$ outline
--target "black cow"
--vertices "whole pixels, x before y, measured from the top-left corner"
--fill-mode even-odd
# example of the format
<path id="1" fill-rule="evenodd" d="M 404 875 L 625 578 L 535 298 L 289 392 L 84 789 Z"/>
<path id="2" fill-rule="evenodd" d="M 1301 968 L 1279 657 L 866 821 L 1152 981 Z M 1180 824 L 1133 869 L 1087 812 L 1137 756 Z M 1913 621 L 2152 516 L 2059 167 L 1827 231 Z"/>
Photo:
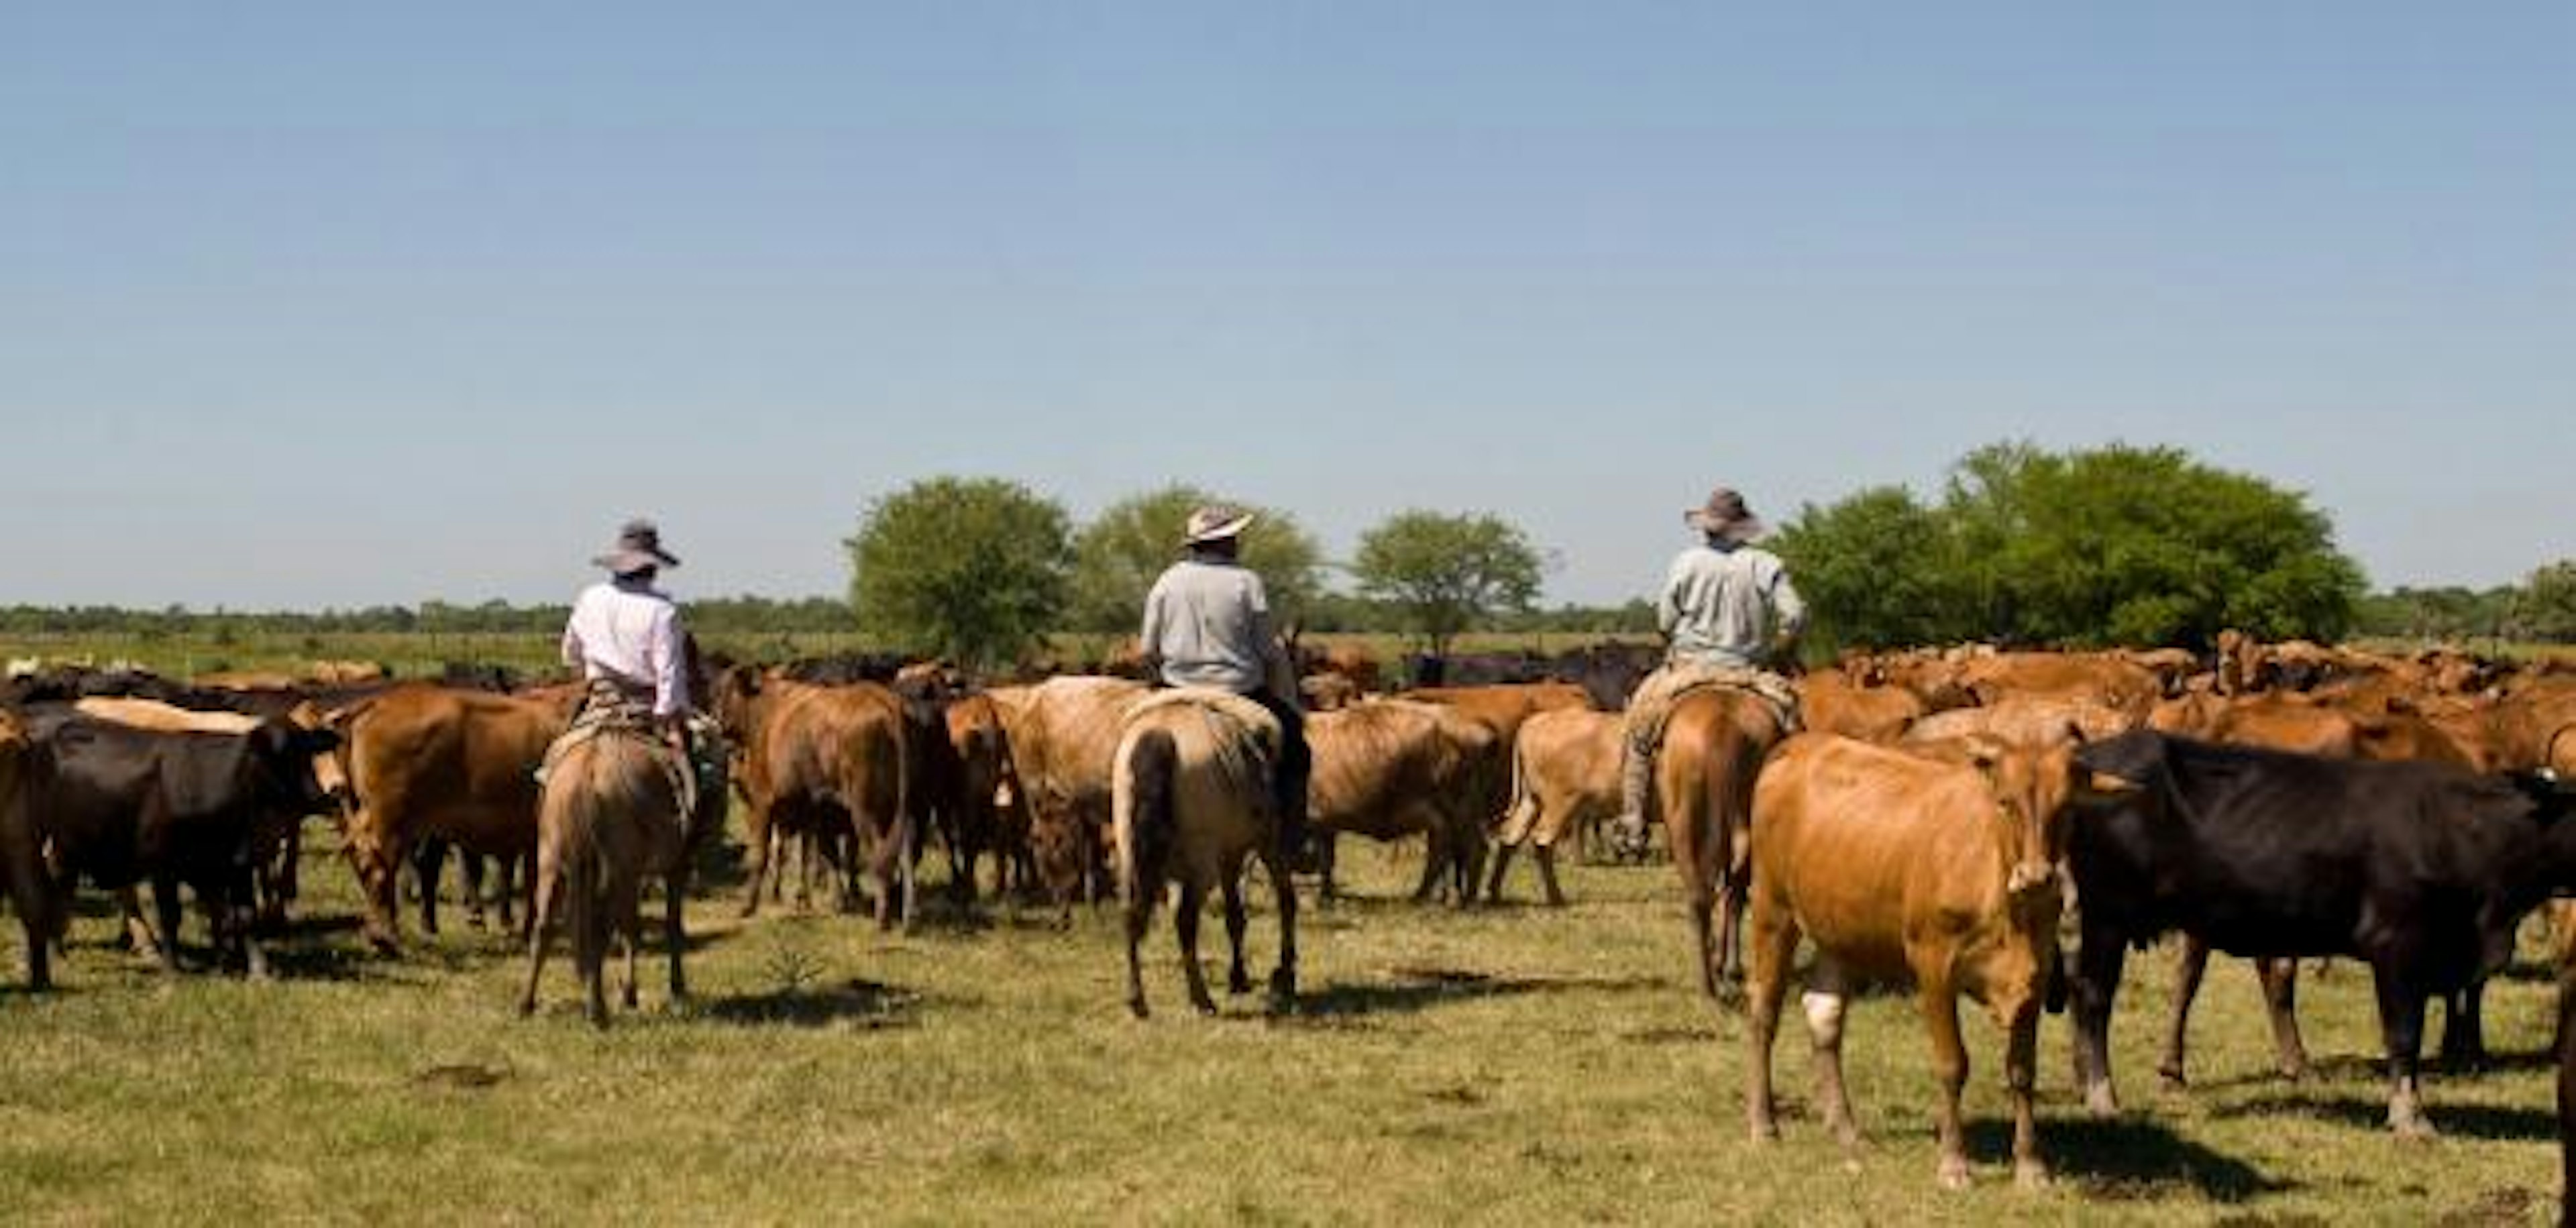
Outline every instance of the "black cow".
<path id="1" fill-rule="evenodd" d="M 2070 832 L 2069 857 L 2080 904 L 2082 947 L 2074 983 L 2077 1076 L 2096 1115 L 2117 1112 L 2108 1063 L 2108 1024 L 2126 950 L 2177 929 L 2239 956 L 2351 955 L 2372 967 L 2392 1083 L 2389 1124 L 2403 1134 L 2431 1134 L 2418 1094 L 2418 1060 L 2427 1001 L 2500 970 L 2511 955 L 2517 921 L 2552 894 L 2576 886 L 2576 823 L 2563 822 L 2571 800 L 2548 777 L 2492 778 L 2433 763 L 2348 761 L 2195 741 L 2141 730 L 2091 744 L 2079 751 L 2083 766 L 2143 785 L 2138 797 L 2078 820 Z"/>
<path id="2" fill-rule="evenodd" d="M 26 723 L 47 765 L 35 801 L 38 831 L 50 844 L 62 888 L 83 877 L 113 890 L 147 879 L 153 884 L 163 967 L 175 970 L 180 884 L 190 886 L 208 912 L 220 958 L 235 947 L 252 976 L 266 975 L 265 957 L 249 931 L 253 870 L 261 833 L 328 805 L 312 771 L 312 758 L 336 743 L 336 735 L 271 719 L 245 735 L 144 730 L 55 710 L 31 712 Z"/>

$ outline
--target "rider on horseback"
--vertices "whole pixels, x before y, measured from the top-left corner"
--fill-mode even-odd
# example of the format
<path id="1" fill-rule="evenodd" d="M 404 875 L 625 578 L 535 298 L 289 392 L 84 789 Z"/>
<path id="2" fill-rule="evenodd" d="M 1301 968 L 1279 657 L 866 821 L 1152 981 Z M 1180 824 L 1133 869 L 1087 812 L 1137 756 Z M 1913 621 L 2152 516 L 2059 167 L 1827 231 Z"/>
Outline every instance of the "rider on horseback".
<path id="1" fill-rule="evenodd" d="M 694 697 L 690 694 L 688 649 L 677 603 L 653 586 L 661 567 L 677 567 L 680 561 L 662 547 L 655 524 L 641 518 L 625 523 L 613 548 L 592 561 L 610 572 L 612 579 L 590 585 L 576 599 L 561 642 L 562 660 L 581 674 L 589 688 L 565 738 L 571 739 L 619 726 L 650 733 L 683 764 L 693 765 L 690 723 Z M 702 774 L 692 769 L 676 773 L 684 778 Z"/>
<path id="2" fill-rule="evenodd" d="M 1270 681 L 1273 676 L 1295 676 L 1272 629 L 1266 592 L 1259 574 L 1239 563 L 1240 535 L 1255 517 L 1231 507 L 1207 506 L 1194 510 L 1186 522 L 1184 556 L 1157 579 L 1145 602 L 1139 649 L 1165 686 L 1212 687 L 1244 696 L 1271 713 L 1281 725 L 1281 753 L 1275 776 L 1281 850 L 1292 857 L 1304 846 L 1307 786 L 1312 760 L 1295 696 L 1279 694 Z"/>
<path id="3" fill-rule="evenodd" d="M 1748 544 L 1766 530 L 1735 490 L 1719 486 L 1703 506 L 1685 511 L 1684 522 L 1701 534 L 1703 542 L 1683 550 L 1672 563 L 1657 602 L 1658 624 L 1667 641 L 1666 664 L 1642 682 L 1629 703 L 1622 774 L 1622 813 L 1612 821 L 1613 840 L 1632 855 L 1643 853 L 1647 840 L 1647 808 L 1662 720 L 1680 692 L 1717 680 L 1756 691 L 1793 715 L 1796 695 L 1775 669 L 1793 660 L 1796 641 L 1805 624 L 1806 610 L 1777 555 Z"/>

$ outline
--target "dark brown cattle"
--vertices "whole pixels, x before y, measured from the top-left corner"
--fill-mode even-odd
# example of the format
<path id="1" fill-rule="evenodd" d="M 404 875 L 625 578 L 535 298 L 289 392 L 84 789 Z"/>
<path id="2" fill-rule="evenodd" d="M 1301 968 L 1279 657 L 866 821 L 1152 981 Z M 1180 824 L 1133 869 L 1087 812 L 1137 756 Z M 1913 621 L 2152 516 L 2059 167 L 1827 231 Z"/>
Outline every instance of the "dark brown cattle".
<path id="1" fill-rule="evenodd" d="M 5 894 L 18 917 L 26 937 L 29 988 L 40 991 L 50 987 L 49 953 L 59 922 L 55 893 L 43 862 L 42 840 L 37 828 L 36 795 L 43 761 L 24 727 L 12 714 L 0 709 L 0 875 L 5 875 Z"/>
<path id="2" fill-rule="evenodd" d="M 1674 864 L 1682 877 L 1693 934 L 1693 961 L 1704 991 L 1712 1000 L 1719 996 L 1721 982 L 1741 975 L 1738 943 L 1750 862 L 1747 834 L 1756 779 L 1766 755 L 1787 734 L 1772 703 L 1751 692 L 1729 687 L 1711 687 L 1685 693 L 1672 704 L 1655 765 L 1655 798 L 1665 825 Z"/>
<path id="3" fill-rule="evenodd" d="M 841 870 L 836 879 L 842 908 L 855 904 L 856 869 L 862 846 L 878 886 L 874 914 L 881 928 L 911 923 L 914 904 L 913 862 L 918 838 L 908 800 L 907 717 L 902 699 L 882 684 L 865 682 L 825 687 L 767 677 L 754 668 L 740 667 L 725 672 L 717 687 L 717 714 L 735 742 L 751 864 L 742 915 L 755 914 L 766 877 L 774 869 L 772 831 L 813 830 L 822 834 L 826 855 Z"/>
<path id="4" fill-rule="evenodd" d="M 401 939 L 396 910 L 398 876 L 414 843 L 434 836 L 468 852 L 514 862 L 530 861 L 536 849 L 538 786 L 535 776 L 550 742 L 566 728 L 570 715 L 555 704 L 416 682 L 393 688 L 375 697 L 348 721 L 349 770 L 355 805 L 347 823 L 345 848 L 368 904 L 367 935 L 380 949 L 394 949 Z"/>
<path id="5" fill-rule="evenodd" d="M 1512 751 L 1512 805 L 1501 826 L 1485 896 L 1498 901 L 1512 852 L 1525 843 L 1533 848 L 1547 904 L 1560 907 L 1566 902 L 1555 871 L 1555 847 L 1569 832 L 1577 835 L 1618 813 L 1623 720 L 1619 714 L 1563 709 L 1536 714 L 1523 724 Z"/>
<path id="6" fill-rule="evenodd" d="M 965 847 L 966 872 L 971 879 L 978 856 L 990 852 L 994 862 L 994 893 L 1005 899 L 1034 890 L 1037 879 L 1029 845 L 1028 814 L 1013 765 L 1008 735 L 998 707 L 989 694 L 962 698 L 949 706 L 945 715 L 947 733 L 959 768 L 960 786 L 953 832 Z"/>
<path id="7" fill-rule="evenodd" d="M 1449 707 L 1383 699 L 1311 716 L 1306 731 L 1314 756 L 1308 808 L 1312 829 L 1324 836 L 1347 833 L 1387 842 L 1419 834 L 1427 839 L 1426 864 L 1412 898 L 1420 903 L 1445 886 L 1456 904 L 1472 904 L 1486 852 L 1486 826 L 1493 814 L 1487 800 L 1501 792 L 1491 777 L 1501 769 L 1500 748 L 1489 726 Z M 1335 898 L 1333 860 L 1329 853 L 1323 858 L 1322 898 Z"/>
<path id="8" fill-rule="evenodd" d="M 2032 1107 L 2037 1022 L 2056 966 L 2056 930 L 2064 896 L 2059 879 L 2069 811 L 2084 791 L 2070 742 L 2042 747 L 1989 743 L 1968 766 L 1940 762 L 1829 735 L 1805 734 L 1778 748 L 1754 792 L 1748 1099 L 1749 1124 L 1756 1142 L 1776 1138 L 1769 1055 L 1800 936 L 1813 939 L 1819 951 L 1803 1006 L 1814 1038 L 1824 1123 L 1849 1147 L 1859 1142 L 1839 1062 L 1844 1002 L 1865 981 L 1912 983 L 1930 1035 L 1940 1094 L 1937 1113 L 1940 1183 L 1954 1189 L 1969 1184 L 1958 1102 L 1969 1070 L 1955 1003 L 1962 993 L 1984 1004 L 2008 1035 L 2004 1066 L 2013 1102 L 2015 1177 L 2025 1185 L 2045 1181 Z"/>

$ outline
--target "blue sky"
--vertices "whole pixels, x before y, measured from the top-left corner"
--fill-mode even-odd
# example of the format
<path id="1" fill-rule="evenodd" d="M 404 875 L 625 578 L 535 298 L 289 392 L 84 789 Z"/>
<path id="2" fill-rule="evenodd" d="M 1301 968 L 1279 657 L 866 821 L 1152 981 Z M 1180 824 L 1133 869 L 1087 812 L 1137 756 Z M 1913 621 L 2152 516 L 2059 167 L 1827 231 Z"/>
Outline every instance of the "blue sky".
<path id="1" fill-rule="evenodd" d="M 2576 449 L 2576 8 L 2556 3 L 1795 4 L 970 4 L 11 4 L 0 8 L 0 425 L 15 479 L 0 486 L 0 602 L 277 607 L 564 597 L 623 516 L 650 512 L 685 557 L 680 594 L 841 592 L 844 538 L 866 502 L 936 472 L 1010 476 L 1086 514 L 1128 493 L 1182 479 L 1295 511 L 1336 556 L 1382 516 L 1410 507 L 1501 512 L 1554 555 L 1549 600 L 1614 601 L 1644 590 L 1684 539 L 1676 512 L 1724 481 L 1776 519 L 1881 482 L 1931 491 L 1958 456 L 1989 441 L 2170 444 L 2310 494 L 2377 584 L 2503 583 L 2576 550 L 2563 473 Z"/>

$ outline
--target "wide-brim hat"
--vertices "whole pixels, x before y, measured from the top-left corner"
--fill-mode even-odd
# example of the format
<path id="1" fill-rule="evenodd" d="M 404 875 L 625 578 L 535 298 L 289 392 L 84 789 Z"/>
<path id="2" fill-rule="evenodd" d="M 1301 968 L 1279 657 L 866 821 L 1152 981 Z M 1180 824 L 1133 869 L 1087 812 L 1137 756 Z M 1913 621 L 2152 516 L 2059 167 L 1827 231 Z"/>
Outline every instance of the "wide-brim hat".
<path id="1" fill-rule="evenodd" d="M 1768 530 L 1763 521 L 1749 511 L 1741 495 L 1732 488 L 1719 487 L 1712 490 L 1705 505 L 1684 511 L 1685 523 L 1702 532 L 1732 542 L 1742 543 L 1760 536 Z"/>
<path id="2" fill-rule="evenodd" d="M 1223 505 L 1206 505 L 1193 510 L 1186 523 L 1184 545 L 1194 545 L 1236 537 L 1256 519 L 1254 513 Z"/>
<path id="3" fill-rule="evenodd" d="M 593 558 L 593 563 L 620 576 L 654 567 L 676 567 L 681 564 L 679 558 L 665 550 L 660 543 L 657 527 L 650 520 L 634 519 L 621 526 L 615 545 L 606 552 Z"/>

